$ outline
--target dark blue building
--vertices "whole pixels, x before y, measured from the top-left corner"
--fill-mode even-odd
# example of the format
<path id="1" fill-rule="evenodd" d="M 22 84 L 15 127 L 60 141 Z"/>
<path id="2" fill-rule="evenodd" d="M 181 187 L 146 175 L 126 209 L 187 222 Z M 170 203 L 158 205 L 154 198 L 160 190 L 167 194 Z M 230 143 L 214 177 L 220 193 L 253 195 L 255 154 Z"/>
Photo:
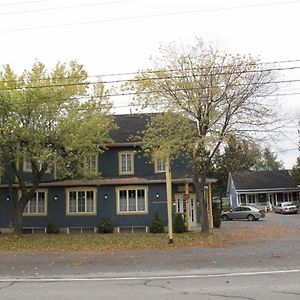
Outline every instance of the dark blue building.
<path id="1" fill-rule="evenodd" d="M 147 123 L 149 114 L 132 114 L 130 115 L 116 115 L 114 119 L 119 128 L 112 131 L 111 136 L 114 142 L 101 156 L 96 153 L 85 157 L 85 167 L 90 171 L 99 173 L 101 179 L 78 179 L 56 180 L 53 173 L 46 173 L 45 178 L 36 192 L 34 198 L 30 200 L 24 211 L 23 224 L 24 230 L 37 231 L 44 231 L 48 223 L 52 222 L 59 226 L 63 232 L 96 231 L 102 219 L 106 217 L 111 219 L 116 231 L 125 231 L 147 230 L 153 219 L 156 211 L 167 226 L 167 206 L 165 172 L 165 164 L 163 160 L 158 159 L 153 163 L 150 158 L 143 155 L 138 142 L 133 138 L 144 130 Z M 173 211 L 182 213 L 189 210 L 189 219 L 188 224 L 192 227 L 199 223 L 199 212 L 193 189 L 191 177 L 191 168 L 184 158 L 172 163 L 172 187 Z M 12 200 L 10 202 L 8 186 L 4 175 L 0 185 L 0 228 L 2 232 L 11 230 L 12 224 Z M 20 164 L 24 175 L 30 180 L 31 169 L 25 158 Z M 17 193 L 17 186 L 15 185 L 15 192 Z"/>

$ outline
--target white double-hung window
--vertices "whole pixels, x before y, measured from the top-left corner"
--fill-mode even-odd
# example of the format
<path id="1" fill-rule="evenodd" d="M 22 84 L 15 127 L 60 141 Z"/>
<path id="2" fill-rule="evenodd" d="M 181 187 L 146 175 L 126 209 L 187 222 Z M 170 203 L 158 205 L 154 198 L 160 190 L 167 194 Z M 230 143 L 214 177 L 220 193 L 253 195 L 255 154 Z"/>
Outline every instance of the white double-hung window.
<path id="1" fill-rule="evenodd" d="M 36 191 L 33 196 L 29 201 L 25 207 L 23 214 L 25 216 L 32 216 L 36 215 L 41 216 L 46 216 L 47 214 L 47 201 L 48 195 L 47 190 L 43 189 L 40 189 Z"/>
<path id="2" fill-rule="evenodd" d="M 66 214 L 69 215 L 96 215 L 96 189 L 94 188 L 71 188 L 66 190 Z"/>
<path id="3" fill-rule="evenodd" d="M 165 160 L 161 159 L 162 158 L 157 158 L 155 161 L 155 173 L 161 173 L 165 172 L 166 168 Z"/>
<path id="4" fill-rule="evenodd" d="M 128 187 L 119 187 L 116 189 L 117 209 L 117 214 L 144 214 L 148 213 L 148 188 L 144 186 L 130 186 Z"/>
<path id="5" fill-rule="evenodd" d="M 132 151 L 121 151 L 123 152 L 119 152 L 119 174 L 122 175 L 127 175 L 134 174 L 134 152 Z"/>
<path id="6" fill-rule="evenodd" d="M 84 160 L 84 170 L 86 174 L 91 174 L 98 173 L 98 156 L 95 152 L 94 154 L 91 154 L 85 155 Z"/>

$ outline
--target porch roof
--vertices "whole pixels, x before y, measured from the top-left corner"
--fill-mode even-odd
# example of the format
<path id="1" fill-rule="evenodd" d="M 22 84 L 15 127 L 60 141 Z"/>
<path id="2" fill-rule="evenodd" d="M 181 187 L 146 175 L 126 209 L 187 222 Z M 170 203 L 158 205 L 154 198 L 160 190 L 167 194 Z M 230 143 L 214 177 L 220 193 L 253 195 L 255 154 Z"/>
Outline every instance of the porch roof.
<path id="1" fill-rule="evenodd" d="M 92 179 L 76 179 L 56 180 L 45 182 L 40 183 L 39 187 L 48 187 L 81 186 L 90 186 L 113 185 L 125 185 L 154 184 L 166 183 L 166 180 L 162 178 L 148 177 L 137 177 L 131 176 L 133 177 L 129 177 L 119 178 L 121 177 L 114 178 Z M 180 178 L 172 178 L 172 183 L 177 184 L 192 183 L 192 178 L 184 177 Z M 205 184 L 213 183 L 217 180 L 214 179 L 207 179 Z M 0 184 L 0 188 L 4 188 L 9 186 L 6 184 Z M 14 183 L 12 187 L 18 187 L 18 184 Z M 29 183 L 28 186 L 32 186 Z"/>

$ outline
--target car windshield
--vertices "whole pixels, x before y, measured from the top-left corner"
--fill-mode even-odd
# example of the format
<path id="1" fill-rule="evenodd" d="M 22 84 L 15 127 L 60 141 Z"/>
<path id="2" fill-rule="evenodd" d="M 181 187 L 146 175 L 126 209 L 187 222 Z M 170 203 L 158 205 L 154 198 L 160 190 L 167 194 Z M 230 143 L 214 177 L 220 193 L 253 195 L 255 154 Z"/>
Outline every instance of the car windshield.
<path id="1" fill-rule="evenodd" d="M 283 203 L 282 206 L 290 206 L 295 205 L 291 202 L 286 202 L 288 203 Z"/>

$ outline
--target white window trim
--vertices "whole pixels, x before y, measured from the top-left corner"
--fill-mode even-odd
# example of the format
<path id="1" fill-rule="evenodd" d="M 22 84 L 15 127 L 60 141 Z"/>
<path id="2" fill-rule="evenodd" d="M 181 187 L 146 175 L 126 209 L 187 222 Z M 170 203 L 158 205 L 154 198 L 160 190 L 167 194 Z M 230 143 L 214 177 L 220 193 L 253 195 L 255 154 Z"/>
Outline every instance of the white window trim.
<path id="1" fill-rule="evenodd" d="M 31 162 L 26 160 L 26 155 L 24 155 L 23 160 L 23 168 L 22 168 L 24 173 L 32 173 L 32 167 Z M 45 174 L 49 174 L 50 173 L 50 169 L 48 167 L 47 170 L 46 169 Z M 28 167 L 28 162 L 30 165 L 30 167 Z"/>
<path id="2" fill-rule="evenodd" d="M 158 167 L 158 160 L 164 161 L 164 163 L 166 162 L 162 159 L 160 158 L 156 158 L 158 159 L 155 159 L 155 164 L 154 162 L 155 168 L 155 173 L 165 173 L 165 167 L 164 169 L 164 170 L 159 170 Z M 165 166 L 166 168 L 166 165 L 164 165 Z"/>
<path id="3" fill-rule="evenodd" d="M 32 172 L 32 167 L 30 162 L 28 161 L 27 161 L 25 156 L 24 155 L 23 164 L 23 171 L 27 173 Z M 28 164 L 30 163 L 30 167 L 28 167 Z"/>
<path id="4" fill-rule="evenodd" d="M 99 173 L 98 157 L 98 153 L 94 152 L 96 153 L 90 153 L 84 156 L 84 173 Z M 87 163 L 86 161 L 87 157 L 92 157 L 90 156 L 95 156 L 96 160 L 96 162 L 95 171 L 92 171 L 88 170 Z"/>
<path id="5" fill-rule="evenodd" d="M 148 186 L 118 186 L 120 187 L 116 187 L 116 214 L 119 215 L 143 215 L 148 214 Z M 144 190 L 145 200 L 145 210 L 143 211 L 120 211 L 120 206 L 119 191 L 121 190 Z"/>
<path id="6" fill-rule="evenodd" d="M 77 187 L 75 188 L 68 188 L 65 190 L 66 204 L 66 215 L 69 216 L 93 216 L 97 215 L 97 190 L 96 188 L 86 187 Z M 72 192 L 82 192 L 93 191 L 94 194 L 93 205 L 94 210 L 91 212 L 70 212 L 69 209 L 69 193 Z"/>
<path id="7" fill-rule="evenodd" d="M 23 216 L 47 216 L 48 214 L 48 189 L 37 189 L 35 192 L 35 196 L 36 194 L 36 193 L 40 192 L 44 192 L 45 194 L 45 211 L 43 212 L 39 212 L 33 213 L 23 212 Z M 30 202 L 29 200 L 28 204 Z M 38 201 L 37 204 L 38 206 Z"/>
<path id="8" fill-rule="evenodd" d="M 120 151 L 119 153 L 118 151 L 119 171 L 119 175 L 133 175 L 134 173 L 134 156 L 135 152 L 133 151 Z M 130 154 L 132 158 L 131 162 L 132 168 L 132 170 L 130 171 L 125 171 L 127 172 L 122 171 L 122 155 L 124 155 L 125 154 Z"/>

